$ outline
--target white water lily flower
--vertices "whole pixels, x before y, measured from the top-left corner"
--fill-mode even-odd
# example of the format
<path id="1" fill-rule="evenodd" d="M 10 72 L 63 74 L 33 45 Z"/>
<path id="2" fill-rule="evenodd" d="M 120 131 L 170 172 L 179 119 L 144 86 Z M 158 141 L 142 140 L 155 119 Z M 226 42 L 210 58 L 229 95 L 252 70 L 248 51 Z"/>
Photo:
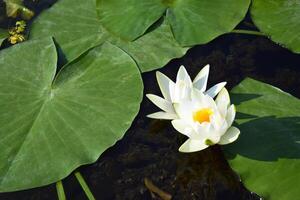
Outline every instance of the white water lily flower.
<path id="1" fill-rule="evenodd" d="M 163 111 L 158 112 L 148 115 L 149 118 L 162 119 L 170 119 L 170 120 L 178 118 L 173 105 L 174 103 L 178 103 L 183 100 L 191 99 L 191 93 L 194 89 L 204 93 L 208 95 L 212 98 L 214 98 L 226 84 L 226 82 L 222 82 L 217 84 L 206 91 L 208 78 L 209 74 L 209 65 L 206 65 L 198 74 L 192 82 L 191 79 L 183 65 L 180 67 L 176 79 L 176 83 L 175 83 L 162 73 L 158 72 L 156 74 L 157 80 L 161 91 L 164 98 L 151 94 L 146 95 L 154 104 L 163 110 Z"/>
<path id="2" fill-rule="evenodd" d="M 211 145 L 218 144 L 222 145 L 231 143 L 237 139 L 240 133 L 239 129 L 233 126 L 231 126 L 234 120 L 236 111 L 234 105 L 230 105 L 230 100 L 228 92 L 224 87 L 216 98 L 215 102 L 212 97 L 197 90 L 192 92 L 192 98 L 189 100 L 184 100 L 174 105 L 176 114 L 177 113 L 180 118 L 172 120 L 172 124 L 175 129 L 181 133 L 189 137 L 189 138 L 179 149 L 180 152 L 193 152 L 203 150 Z"/>

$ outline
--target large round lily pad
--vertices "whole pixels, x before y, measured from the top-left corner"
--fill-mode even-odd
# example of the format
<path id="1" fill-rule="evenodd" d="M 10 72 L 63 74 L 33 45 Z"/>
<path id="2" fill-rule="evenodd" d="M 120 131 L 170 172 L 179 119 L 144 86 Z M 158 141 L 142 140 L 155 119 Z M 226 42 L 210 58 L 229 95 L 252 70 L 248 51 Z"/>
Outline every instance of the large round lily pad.
<path id="1" fill-rule="evenodd" d="M 266 84 L 251 79 L 247 79 L 232 90 L 233 103 L 237 104 L 237 122 L 241 132 L 239 139 L 234 144 L 223 147 L 228 155 L 230 166 L 240 174 L 242 180 L 248 189 L 255 192 L 267 200 L 286 200 L 297 199 L 300 195 L 299 184 L 300 186 L 300 172 L 299 174 L 300 165 L 300 100 L 270 85 Z"/>
<path id="2" fill-rule="evenodd" d="M 110 32 L 128 40 L 133 40 L 144 34 L 148 27 L 149 27 L 157 20 L 166 13 L 167 18 L 176 39 L 182 46 L 189 46 L 206 43 L 220 35 L 231 31 L 244 17 L 248 9 L 251 0 L 165 0 L 108 0 L 97 0 L 100 19 L 103 24 Z"/>
<path id="3" fill-rule="evenodd" d="M 253 0 L 251 10 L 251 14 L 254 22 L 262 32 L 266 33 L 274 41 L 288 48 L 297 53 L 300 53 L 300 0 Z"/>
<path id="4" fill-rule="evenodd" d="M 55 182 L 65 177 L 81 165 L 94 162 L 100 154 L 122 137 L 131 124 L 139 109 L 143 88 L 139 70 L 131 57 L 117 47 L 106 43 L 87 52 L 79 58 L 63 68 L 55 78 L 57 58 L 55 46 L 52 40 L 48 38 L 43 40 L 34 40 L 17 45 L 0 52 L 0 142 L 0 191 L 5 192 L 37 187 Z"/>
<path id="5" fill-rule="evenodd" d="M 135 60 L 142 72 L 148 71 L 162 67 L 173 58 L 180 57 L 185 53 L 187 49 L 180 46 L 173 37 L 170 27 L 163 23 L 157 28 L 148 32 L 142 37 L 132 42 L 120 38 L 103 28 L 96 11 L 96 0 L 60 0 L 49 9 L 45 11 L 34 21 L 31 33 L 30 38 L 43 38 L 53 36 L 55 40 L 63 51 L 67 60 L 72 60 L 82 54 L 83 52 L 96 45 L 101 44 L 105 41 L 108 41 L 116 45 L 125 51 Z"/>

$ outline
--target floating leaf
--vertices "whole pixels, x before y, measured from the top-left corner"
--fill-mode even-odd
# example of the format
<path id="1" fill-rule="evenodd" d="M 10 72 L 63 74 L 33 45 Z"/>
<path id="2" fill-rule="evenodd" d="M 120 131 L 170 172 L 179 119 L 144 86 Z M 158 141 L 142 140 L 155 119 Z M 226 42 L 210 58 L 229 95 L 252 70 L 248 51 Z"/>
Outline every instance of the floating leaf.
<path id="1" fill-rule="evenodd" d="M 194 0 L 121 0 L 97 0 L 97 7 L 101 21 L 108 30 L 117 35 L 128 40 L 133 40 L 140 36 L 156 21 L 165 13 L 167 17 L 168 21 L 172 28 L 176 40 L 183 46 L 189 46 L 206 43 L 220 35 L 231 31 L 244 17 L 248 9 L 250 2 L 250 0 Z"/>
<path id="2" fill-rule="evenodd" d="M 54 36 L 55 40 L 59 45 L 62 49 L 66 57 L 69 61 L 74 59 L 87 50 L 97 45 L 101 44 L 105 40 L 107 36 L 104 36 L 104 33 L 97 18 L 95 7 L 96 6 L 92 4 L 93 0 L 81 0 L 77 1 L 71 0 L 61 0 L 56 3 L 49 9 L 41 13 L 35 21 L 34 21 L 30 35 L 31 38 L 42 38 Z"/>
<path id="3" fill-rule="evenodd" d="M 112 37 L 110 39 L 114 43 L 122 48 L 126 52 L 131 55 L 138 64 L 142 72 L 150 71 L 154 69 L 160 68 L 170 61 L 170 59 L 182 56 L 187 50 L 187 48 L 180 47 L 174 39 L 169 26 L 164 23 L 154 31 L 149 33 L 132 42 L 127 42 L 121 39 L 117 39 Z"/>
<path id="4" fill-rule="evenodd" d="M 161 0 L 108 0 L 97 0 L 97 7 L 100 18 L 103 23 L 105 28 L 114 34 L 115 34 L 126 40 L 131 41 L 144 34 L 148 28 L 162 16 L 165 11 L 165 6 L 161 2 Z"/>
<path id="5" fill-rule="evenodd" d="M 34 40 L 20 44 L 0 52 L 0 139 L 0 191 L 5 192 L 37 187 L 55 182 L 65 177 L 81 165 L 94 162 L 100 154 L 122 137 L 125 132 L 129 127 L 138 111 L 143 89 L 140 73 L 134 61 L 124 52 L 117 47 L 106 43 L 87 52 L 78 59 L 64 67 L 55 78 L 57 58 L 55 46 L 50 38 L 42 40 Z"/>
<path id="6" fill-rule="evenodd" d="M 186 48 L 182 48 L 175 40 L 169 27 L 164 24 L 156 29 L 146 34 L 133 42 L 123 40 L 107 32 L 102 26 L 97 16 L 96 9 L 95 10 L 96 4 L 95 0 L 80 0 L 76 1 L 72 0 L 60 0 L 49 9 L 41 14 L 34 22 L 31 33 L 31 38 L 40 38 L 53 36 L 65 54 L 67 60 L 71 60 L 77 57 L 85 51 L 94 46 L 103 43 L 105 40 L 115 44 L 132 56 L 132 58 L 136 61 L 142 72 L 148 71 L 162 67 L 173 58 L 182 56 L 186 52 Z"/>
<path id="7" fill-rule="evenodd" d="M 238 117 L 237 122 L 241 131 L 239 139 L 234 143 L 225 147 L 225 152 L 227 153 L 231 167 L 239 173 L 243 182 L 248 189 L 255 192 L 266 199 L 277 200 L 290 200 L 300 196 L 299 186 L 300 184 L 300 176 L 299 172 L 300 164 L 300 100 L 270 85 L 266 84 L 251 79 L 247 79 L 232 90 L 233 101 L 237 106 L 237 112 L 246 117 Z"/>
<path id="8" fill-rule="evenodd" d="M 0 47 L 2 43 L 9 35 L 7 30 L 3 29 L 0 28 Z"/>
<path id="9" fill-rule="evenodd" d="M 285 46 L 290 49 L 296 53 L 300 53 L 300 1 L 298 0 L 254 0 L 252 4 L 251 10 L 251 14 L 254 22 L 259 29 L 263 32 L 270 36 L 272 40 Z"/>

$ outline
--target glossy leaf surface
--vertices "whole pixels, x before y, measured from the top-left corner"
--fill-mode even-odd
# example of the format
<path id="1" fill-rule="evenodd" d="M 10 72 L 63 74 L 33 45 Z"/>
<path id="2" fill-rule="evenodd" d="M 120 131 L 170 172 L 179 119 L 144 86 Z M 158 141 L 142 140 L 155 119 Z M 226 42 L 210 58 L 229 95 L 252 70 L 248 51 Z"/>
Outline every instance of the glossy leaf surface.
<path id="1" fill-rule="evenodd" d="M 111 32 L 121 37 L 129 40 L 133 40 L 143 35 L 144 32 L 161 17 L 166 14 L 169 23 L 176 39 L 182 46 L 189 46 L 207 43 L 218 36 L 231 31 L 244 17 L 248 9 L 250 2 L 249 0 L 229 0 L 225 1 L 221 0 L 142 0 L 125 0 L 121 1 L 115 0 L 109 1 L 101 0 L 97 0 L 97 6 L 100 18 L 104 25 Z"/>
<path id="2" fill-rule="evenodd" d="M 131 124 L 139 109 L 143 88 L 139 70 L 130 56 L 117 47 L 107 43 L 92 49 L 84 54 L 79 58 L 63 68 L 55 78 L 57 58 L 55 46 L 52 40 L 48 38 L 43 40 L 34 40 L 13 46 L 0 52 L 0 138 L 0 191 L 5 192 L 31 188 L 49 184 L 58 181 L 70 174 L 73 170 L 81 165 L 95 162 L 100 154 L 122 137 Z"/>
<path id="3" fill-rule="evenodd" d="M 142 72 L 149 71 L 162 67 L 173 58 L 180 57 L 186 52 L 186 48 L 180 47 L 180 46 L 173 37 L 169 26 L 163 24 L 157 28 L 151 31 L 149 31 L 142 37 L 132 42 L 120 38 L 106 30 L 102 25 L 97 16 L 96 9 L 96 4 L 95 0 L 80 0 L 76 1 L 72 0 L 60 0 L 49 9 L 41 14 L 34 22 L 31 33 L 31 38 L 41 38 L 53 36 L 63 51 L 67 61 L 69 61 L 81 55 L 83 52 L 96 45 L 101 44 L 105 41 L 108 41 L 116 45 L 127 52 L 137 63 Z"/>
<path id="4" fill-rule="evenodd" d="M 296 0 L 254 0 L 252 4 L 251 10 L 251 14 L 254 22 L 259 29 L 263 32 L 270 36 L 272 40 L 290 49 L 296 53 L 300 53 L 300 1 Z"/>
<path id="5" fill-rule="evenodd" d="M 233 102 L 237 105 L 237 122 L 240 129 L 241 133 L 237 141 L 231 145 L 224 146 L 224 149 L 228 156 L 229 162 L 232 168 L 237 171 L 246 187 L 266 199 L 277 200 L 287 200 L 294 199 L 300 195 L 299 189 L 300 179 L 299 169 L 300 167 L 300 100 L 270 85 L 250 79 L 246 79 L 235 88 L 232 91 Z"/>

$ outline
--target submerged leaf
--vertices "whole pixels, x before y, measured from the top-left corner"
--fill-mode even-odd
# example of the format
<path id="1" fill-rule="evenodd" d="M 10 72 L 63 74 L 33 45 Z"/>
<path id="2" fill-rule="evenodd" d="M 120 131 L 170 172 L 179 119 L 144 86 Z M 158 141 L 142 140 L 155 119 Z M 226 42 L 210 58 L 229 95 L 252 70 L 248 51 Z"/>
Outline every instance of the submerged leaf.
<path id="1" fill-rule="evenodd" d="M 123 51 L 117 47 L 107 43 L 92 49 L 84 54 L 78 59 L 64 67 L 55 78 L 57 58 L 56 51 L 53 41 L 49 38 L 42 40 L 34 40 L 11 47 L 0 52 L 0 139 L 0 191 L 5 192 L 37 187 L 58 181 L 70 174 L 73 170 L 81 165 L 94 162 L 100 154 L 122 137 L 125 132 L 129 127 L 138 111 L 143 89 L 140 73 L 134 61 Z M 23 55 L 17 57 L 12 55 Z"/>
<path id="2" fill-rule="evenodd" d="M 252 4 L 251 10 L 251 14 L 254 22 L 257 27 L 263 32 L 270 36 L 272 40 L 281 44 L 290 49 L 296 53 L 300 53 L 300 1 L 298 0 L 254 0 Z"/>
<path id="3" fill-rule="evenodd" d="M 231 167 L 239 173 L 243 182 L 247 188 L 267 199 L 276 200 L 289 200 L 294 199 L 300 195 L 299 187 L 300 183 L 300 176 L 299 172 L 300 164 L 300 100 L 270 85 L 266 84 L 250 79 L 246 79 L 235 88 L 232 91 L 234 97 L 233 102 L 237 104 L 237 112 L 251 116 L 247 118 L 240 118 L 237 116 L 237 122 L 241 132 L 240 136 L 236 143 L 224 147 L 228 157 Z"/>
<path id="4" fill-rule="evenodd" d="M 18 16 L 19 12 L 20 14 L 22 17 L 22 18 L 27 20 L 31 19 L 34 15 L 33 11 L 30 10 L 23 5 L 23 0 L 4 0 L 4 1 L 6 4 L 6 12 L 8 17 L 12 17 L 16 18 Z"/>
<path id="5" fill-rule="evenodd" d="M 61 0 L 54 5 L 49 9 L 41 14 L 34 22 L 31 33 L 31 38 L 40 38 L 54 36 L 55 40 L 63 50 L 67 60 L 71 60 L 81 55 L 85 51 L 94 46 L 103 43 L 104 41 L 108 41 L 118 46 L 132 56 L 132 57 L 137 63 L 142 72 L 148 71 L 162 67 L 173 58 L 182 56 L 186 52 L 186 48 L 180 47 L 173 37 L 169 26 L 163 23 L 155 29 L 149 32 L 135 41 L 131 42 L 121 39 L 110 33 L 102 26 L 100 21 L 97 16 L 96 9 L 96 0 L 81 0 L 77 1 L 71 0 Z"/>

